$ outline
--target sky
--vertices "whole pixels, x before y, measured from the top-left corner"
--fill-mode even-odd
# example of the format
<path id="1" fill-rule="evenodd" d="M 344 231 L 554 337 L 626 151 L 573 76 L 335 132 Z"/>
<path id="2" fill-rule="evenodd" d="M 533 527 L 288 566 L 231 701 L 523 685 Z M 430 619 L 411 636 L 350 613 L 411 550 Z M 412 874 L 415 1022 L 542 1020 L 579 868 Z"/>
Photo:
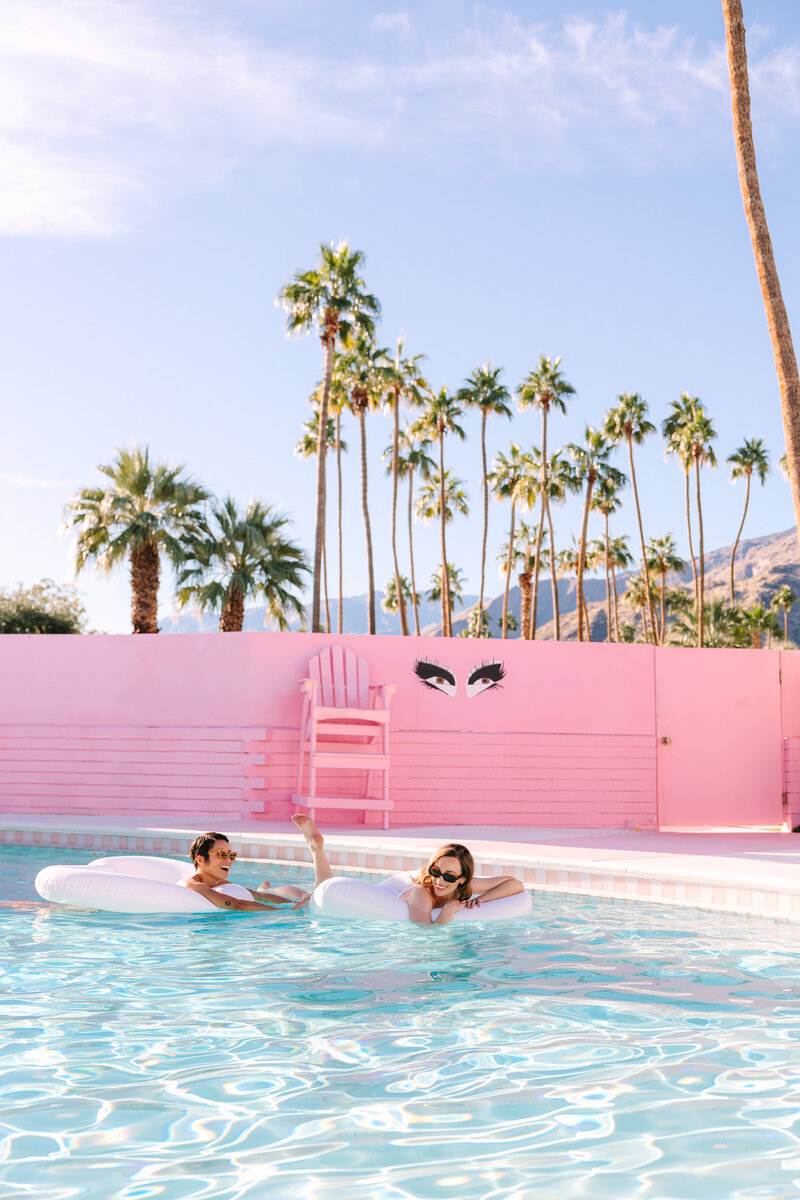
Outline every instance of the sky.
<path id="1" fill-rule="evenodd" d="M 586 424 L 597 426 L 620 392 L 638 391 L 657 425 L 683 390 L 700 397 L 717 431 L 718 469 L 703 479 L 706 546 L 731 544 L 741 515 L 745 488 L 730 483 L 724 459 L 747 437 L 763 437 L 775 468 L 765 487 L 755 486 L 744 536 L 774 533 L 794 524 L 789 490 L 776 465 L 784 450 L 777 382 L 735 169 L 721 4 L 531 0 L 494 6 L 450 0 L 397 6 L 335 0 L 4 0 L 0 13 L 0 318 L 3 334 L 0 457 L 0 586 L 73 580 L 73 536 L 61 528 L 65 504 L 122 445 L 147 444 L 155 457 L 181 464 L 215 493 L 279 504 L 293 518 L 295 539 L 312 552 L 315 514 L 315 465 L 292 454 L 323 364 L 319 338 L 290 339 L 275 295 L 294 273 L 314 266 L 320 242 L 345 240 L 366 254 L 365 282 L 382 303 L 379 344 L 423 355 L 431 384 L 455 389 L 480 364 L 501 365 L 512 393 L 542 354 L 557 356 L 576 391 L 566 418 L 552 418 L 548 448 L 580 440 Z M 800 309 L 800 257 L 795 229 L 800 178 L 800 7 L 795 0 L 745 0 L 754 128 L 762 190 L 790 322 Z M 646 537 L 672 533 L 687 554 L 682 473 L 654 436 L 636 459 Z M 446 446 L 447 465 L 465 482 L 473 512 L 448 528 L 448 555 L 478 591 L 481 508 L 479 421 L 468 416 L 466 442 Z M 391 578 L 390 491 L 380 454 L 391 436 L 387 417 L 368 417 L 369 491 L 379 589 Z M 351 595 L 366 591 L 356 427 L 346 428 L 344 588 Z M 125 568 L 108 578 L 88 568 L 78 578 L 93 629 L 129 631 L 131 594 Z M 538 418 L 515 407 L 514 420 L 488 422 L 489 453 L 539 442 Z M 494 556 L 507 535 L 509 507 L 492 502 L 486 593 L 502 590 Z M 438 562 L 438 529 L 420 525 L 414 534 L 418 581 L 428 581 Z M 572 500 L 555 514 L 558 547 L 579 531 L 578 503 Z M 612 530 L 636 538 L 631 490 Z M 161 609 L 171 611 L 171 578 L 165 571 Z"/>

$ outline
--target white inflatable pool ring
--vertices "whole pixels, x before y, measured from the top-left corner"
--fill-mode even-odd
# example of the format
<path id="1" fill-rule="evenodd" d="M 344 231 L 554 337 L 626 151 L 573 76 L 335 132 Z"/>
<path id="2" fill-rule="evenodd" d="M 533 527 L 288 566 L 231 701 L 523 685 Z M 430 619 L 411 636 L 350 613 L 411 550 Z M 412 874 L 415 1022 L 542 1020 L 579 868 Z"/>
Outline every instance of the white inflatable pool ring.
<path id="1" fill-rule="evenodd" d="M 334 877 L 323 882 L 312 893 L 310 911 L 315 914 L 334 918 L 388 921 L 410 921 L 408 905 L 400 896 L 413 882 L 411 874 L 399 874 L 377 883 L 346 877 Z M 524 890 L 516 894 L 487 902 L 475 908 L 461 910 L 454 915 L 453 921 L 489 921 L 510 919 L 528 914 L 532 908 L 531 894 Z M 431 921 L 437 921 L 441 909 L 431 913 Z"/>
<path id="2" fill-rule="evenodd" d="M 174 859 L 149 856 L 118 856 L 97 859 L 84 866 L 53 865 L 45 868 L 36 875 L 35 888 L 39 895 L 47 901 L 110 912 L 143 914 L 190 913 L 207 913 L 219 911 L 213 903 L 195 891 L 179 884 L 195 871 L 191 865 Z M 226 883 L 214 889 L 234 898 L 252 900 L 251 894 L 246 888 L 234 883 Z"/>

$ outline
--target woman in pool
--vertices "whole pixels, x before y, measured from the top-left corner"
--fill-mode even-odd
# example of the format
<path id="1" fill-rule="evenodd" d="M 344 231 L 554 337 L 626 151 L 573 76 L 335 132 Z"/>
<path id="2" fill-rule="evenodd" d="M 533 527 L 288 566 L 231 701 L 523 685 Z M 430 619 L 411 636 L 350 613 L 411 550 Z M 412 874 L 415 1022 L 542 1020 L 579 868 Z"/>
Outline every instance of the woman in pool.
<path id="1" fill-rule="evenodd" d="M 440 909 L 436 923 L 440 925 L 452 921 L 454 915 L 463 908 L 474 908 L 523 891 L 522 881 L 508 875 L 478 877 L 474 875 L 474 862 L 470 851 L 462 845 L 449 842 L 435 851 L 426 867 L 421 870 L 401 896 L 408 906 L 410 921 L 429 924 L 433 910 Z M 304 837 L 311 852 L 315 873 L 315 887 L 333 875 L 324 850 L 324 840 L 312 819 L 304 814 L 297 813 L 291 818 Z"/>
<path id="2" fill-rule="evenodd" d="M 264 881 L 256 892 L 239 884 L 234 886 L 249 894 L 250 900 L 226 891 L 229 872 L 238 854 L 231 850 L 227 836 L 217 832 L 208 832 L 195 838 L 190 848 L 190 856 L 196 869 L 195 874 L 182 881 L 182 885 L 202 895 L 218 907 L 233 910 L 266 913 L 281 907 L 300 908 L 309 901 L 309 893 L 293 885 L 285 885 L 271 890 L 269 881 Z"/>

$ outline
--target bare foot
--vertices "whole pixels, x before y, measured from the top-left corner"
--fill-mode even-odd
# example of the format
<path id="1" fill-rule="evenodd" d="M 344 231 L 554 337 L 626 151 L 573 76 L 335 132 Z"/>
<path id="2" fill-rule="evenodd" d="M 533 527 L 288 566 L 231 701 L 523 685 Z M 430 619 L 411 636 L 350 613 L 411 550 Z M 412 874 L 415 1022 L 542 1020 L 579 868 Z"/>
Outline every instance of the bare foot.
<path id="1" fill-rule="evenodd" d="M 309 848 L 313 851 L 322 849 L 324 845 L 324 839 L 311 817 L 299 812 L 292 815 L 291 819 L 303 835 Z"/>

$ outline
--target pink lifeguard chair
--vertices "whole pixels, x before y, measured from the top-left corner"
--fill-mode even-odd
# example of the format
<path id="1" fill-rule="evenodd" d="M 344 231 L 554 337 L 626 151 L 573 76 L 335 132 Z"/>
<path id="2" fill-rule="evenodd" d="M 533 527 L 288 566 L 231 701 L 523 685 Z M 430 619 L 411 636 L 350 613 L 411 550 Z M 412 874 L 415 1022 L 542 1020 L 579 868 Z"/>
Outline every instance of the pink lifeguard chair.
<path id="1" fill-rule="evenodd" d="M 388 829 L 388 814 L 394 806 L 389 794 L 390 751 L 389 746 L 390 703 L 397 685 L 370 685 L 368 664 L 349 650 L 333 643 L 310 661 L 308 678 L 301 680 L 303 703 L 296 791 L 291 798 L 297 806 L 308 810 L 313 819 L 317 808 L 357 809 L 383 812 L 383 827 Z M 320 769 L 367 773 L 362 795 L 324 795 L 319 792 L 318 773 Z M 380 794 L 372 797 L 373 778 L 380 776 Z M 307 788 L 302 787 L 307 774 Z"/>

